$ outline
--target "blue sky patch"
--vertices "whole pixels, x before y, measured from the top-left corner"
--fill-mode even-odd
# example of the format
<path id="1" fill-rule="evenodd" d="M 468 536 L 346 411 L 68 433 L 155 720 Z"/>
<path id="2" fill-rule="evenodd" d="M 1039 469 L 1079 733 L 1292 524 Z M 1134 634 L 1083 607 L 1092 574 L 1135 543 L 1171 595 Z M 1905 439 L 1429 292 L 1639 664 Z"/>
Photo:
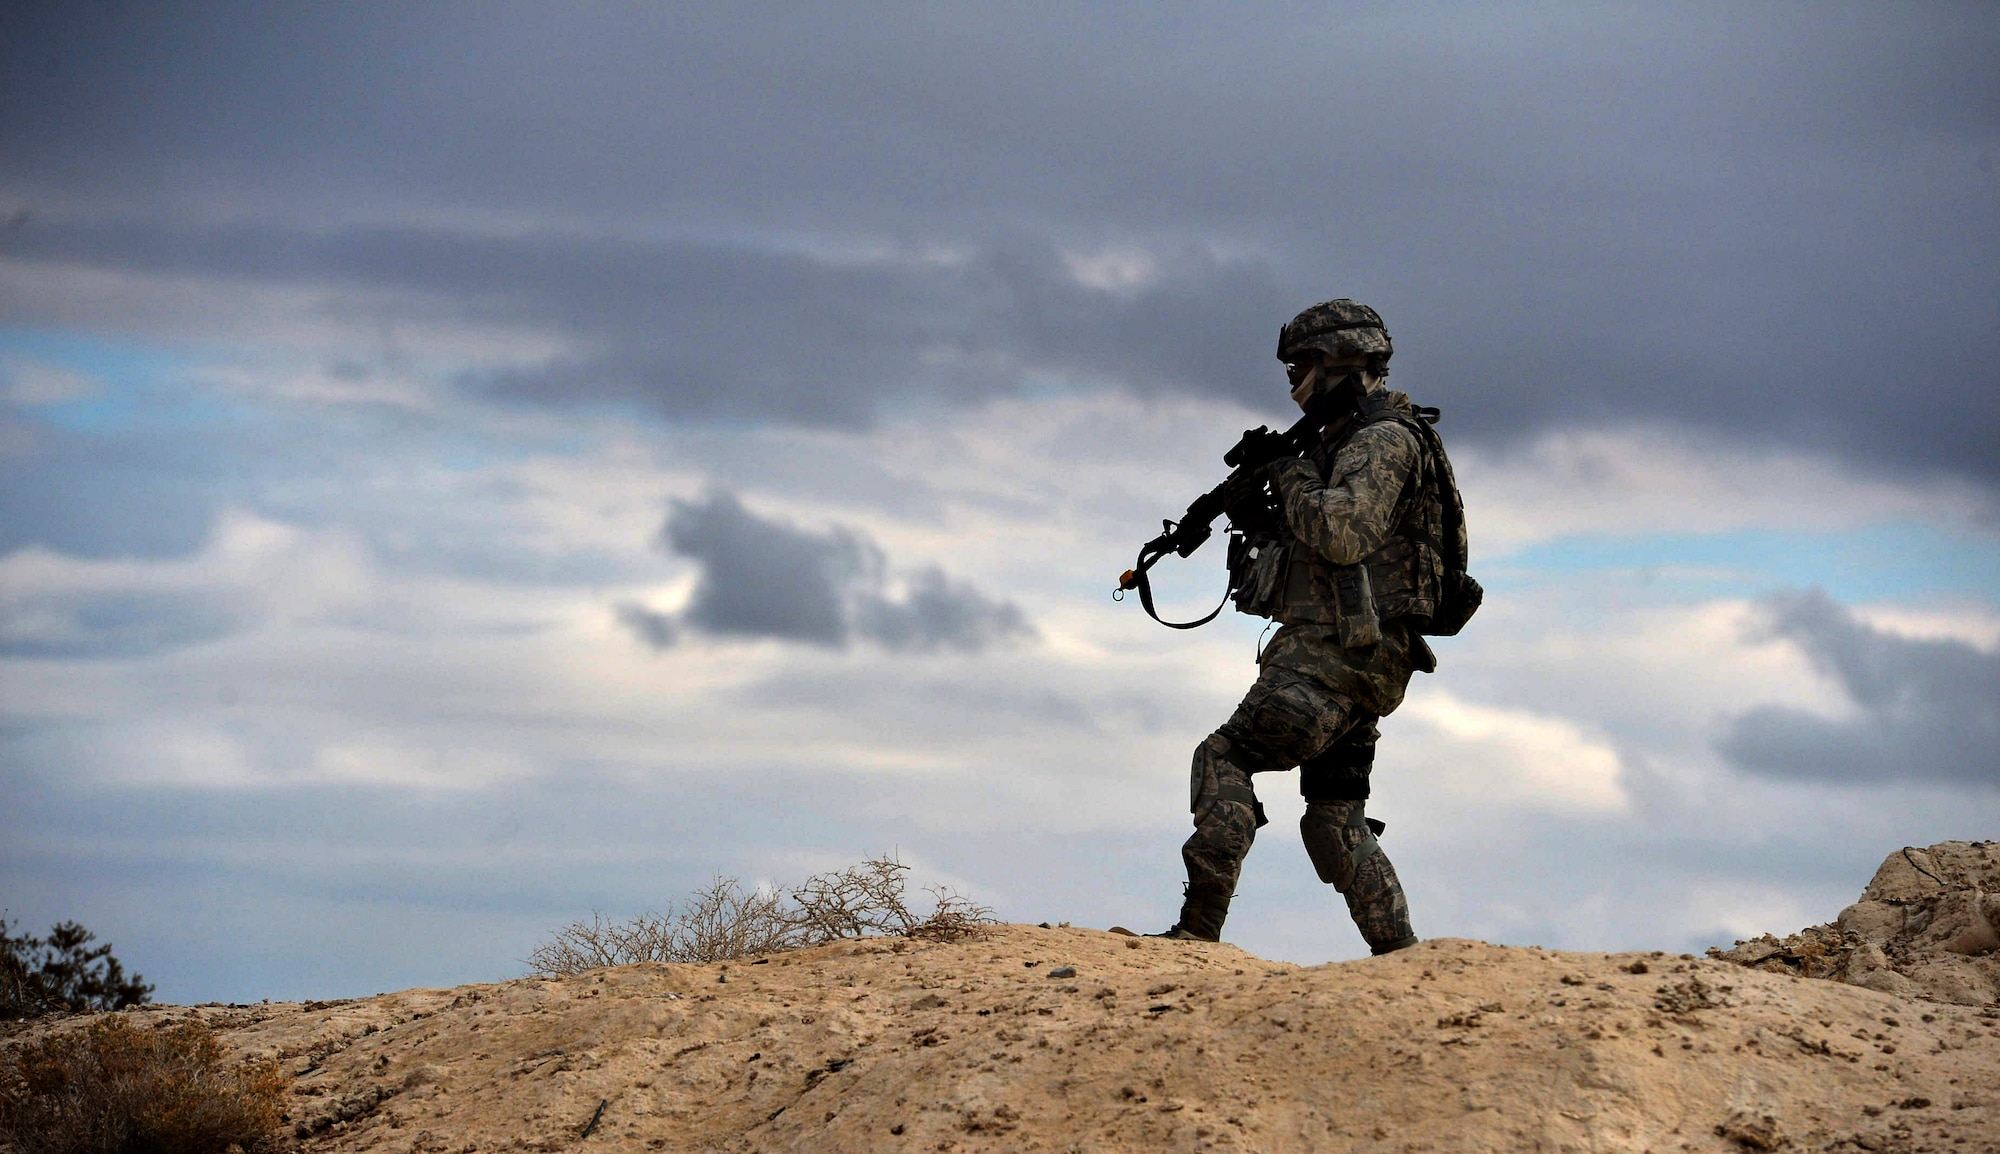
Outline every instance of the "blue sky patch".
<path id="1" fill-rule="evenodd" d="M 240 406 L 221 402 L 204 390 L 189 387 L 189 374 L 200 362 L 194 358 L 134 344 L 66 333 L 0 328 L 0 364 L 34 362 L 87 375 L 99 386 L 91 395 L 34 406 L 36 417 L 65 429 L 82 433 L 116 433 L 142 427 L 172 428 L 237 421 L 246 415 Z"/>
<path id="2" fill-rule="evenodd" d="M 1918 524 L 1886 524 L 1827 534 L 1750 529 L 1718 534 L 1596 534 L 1563 538 L 1529 547 L 1499 561 L 1472 566 L 1481 580 L 1497 589 L 1518 588 L 1590 574 L 1620 574 L 1676 600 L 1758 595 L 1782 588 L 1818 586 L 1845 603 L 1888 601 L 1905 603 L 1941 599 L 1991 600 L 2000 585 L 2000 540 Z"/>

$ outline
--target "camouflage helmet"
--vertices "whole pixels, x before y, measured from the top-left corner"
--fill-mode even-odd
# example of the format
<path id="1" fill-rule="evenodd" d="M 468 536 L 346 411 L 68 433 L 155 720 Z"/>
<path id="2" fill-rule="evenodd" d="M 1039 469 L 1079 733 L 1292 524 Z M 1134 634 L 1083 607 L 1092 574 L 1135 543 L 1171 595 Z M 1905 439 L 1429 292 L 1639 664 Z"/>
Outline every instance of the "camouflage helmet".
<path id="1" fill-rule="evenodd" d="M 1344 298 L 1316 304 L 1304 310 L 1281 328 L 1276 355 L 1280 360 L 1290 362 L 1303 350 L 1312 349 L 1337 357 L 1362 356 L 1386 362 L 1394 350 L 1385 326 L 1375 309 Z"/>

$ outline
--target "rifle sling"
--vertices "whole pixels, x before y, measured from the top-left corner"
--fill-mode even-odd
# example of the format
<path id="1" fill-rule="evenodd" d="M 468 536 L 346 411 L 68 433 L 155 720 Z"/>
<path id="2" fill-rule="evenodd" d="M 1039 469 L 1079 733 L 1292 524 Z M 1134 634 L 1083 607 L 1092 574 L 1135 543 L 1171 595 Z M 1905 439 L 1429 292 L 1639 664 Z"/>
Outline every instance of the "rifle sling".
<path id="1" fill-rule="evenodd" d="M 1142 606 L 1152 619 L 1167 627 L 1177 629 L 1190 629 L 1202 626 L 1215 619 L 1230 600 L 1228 590 L 1220 604 L 1207 615 L 1195 620 L 1177 623 L 1164 620 L 1157 612 L 1154 605 L 1148 572 L 1152 563 L 1143 560 L 1135 567 L 1137 588 Z"/>
<path id="2" fill-rule="evenodd" d="M 1167 627 L 1182 630 L 1196 628 L 1213 621 L 1230 602 L 1234 588 L 1226 588 L 1224 597 L 1214 610 L 1201 618 L 1185 622 L 1170 622 L 1161 617 L 1154 606 L 1148 571 L 1153 563 L 1165 555 L 1164 551 L 1149 559 L 1143 546 L 1138 561 L 1134 566 L 1135 582 L 1143 608 L 1153 620 Z M 1297 444 L 1339 418 L 1332 413 L 1339 403 L 1333 399 L 1341 394 L 1330 389 L 1317 396 L 1301 418 L 1282 435 Z M 1358 378 L 1352 370 L 1341 384 L 1346 384 Z M 1365 327 L 1357 324 L 1342 327 Z M 1230 462 L 1225 454 L 1225 464 Z"/>

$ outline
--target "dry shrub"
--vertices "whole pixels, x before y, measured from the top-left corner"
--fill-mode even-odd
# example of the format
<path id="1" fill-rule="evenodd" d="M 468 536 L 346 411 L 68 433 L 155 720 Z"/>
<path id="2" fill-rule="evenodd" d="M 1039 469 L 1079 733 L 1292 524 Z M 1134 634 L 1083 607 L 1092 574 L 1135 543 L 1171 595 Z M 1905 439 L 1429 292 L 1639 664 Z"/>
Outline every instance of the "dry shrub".
<path id="1" fill-rule="evenodd" d="M 936 907 L 929 916 L 906 931 L 906 936 L 926 940 L 943 942 L 956 940 L 981 933 L 996 921 L 991 909 L 943 887 L 927 887 Z"/>
<path id="2" fill-rule="evenodd" d="M 908 867 L 891 859 L 873 859 L 841 870 L 815 875 L 792 891 L 791 921 L 808 945 L 872 934 L 906 934 L 920 922 L 908 909 L 903 898 Z"/>
<path id="3" fill-rule="evenodd" d="M 562 928 L 527 959 L 534 973 L 546 976 L 573 974 L 596 967 L 645 962 L 713 962 L 808 947 L 861 936 L 898 935 L 944 942 L 976 934 L 996 921 L 990 909 L 943 887 L 929 887 L 933 910 L 920 916 L 905 899 L 907 867 L 893 859 L 876 859 L 811 877 L 790 890 L 744 889 L 735 878 L 718 877 L 691 897 L 681 912 L 647 913 L 620 923 L 599 916 Z"/>
<path id="4" fill-rule="evenodd" d="M 544 975 L 575 974 L 594 968 L 639 962 L 672 962 L 672 919 L 649 912 L 622 923 L 606 920 L 601 913 L 593 912 L 590 922 L 575 922 L 557 931 L 551 940 L 538 945 L 527 960 L 534 973 Z"/>
<path id="5" fill-rule="evenodd" d="M 736 880 L 718 877 L 691 899 L 687 908 L 675 920 L 671 961 L 703 962 L 763 954 L 792 948 L 799 939 L 783 897 L 775 891 L 761 889 L 743 890 Z"/>
<path id="6" fill-rule="evenodd" d="M 702 962 L 769 953 L 792 948 L 798 937 L 781 894 L 763 890 L 744 890 L 735 879 L 719 877 L 692 897 L 681 913 L 646 913 L 619 923 L 594 912 L 589 922 L 576 922 L 556 932 L 552 939 L 536 947 L 528 961 L 534 973 L 548 975 L 573 974 L 599 967 L 645 962 Z"/>
<path id="7" fill-rule="evenodd" d="M 231 1064 L 211 1030 L 198 1022 L 143 1030 L 118 1017 L 106 1017 L 81 1030 L 64 1032 L 13 1047 L 0 1058 L 0 1143 L 27 1154 L 221 1154 L 233 1145 L 250 1150 L 272 1147 L 289 1081 L 275 1062 Z"/>

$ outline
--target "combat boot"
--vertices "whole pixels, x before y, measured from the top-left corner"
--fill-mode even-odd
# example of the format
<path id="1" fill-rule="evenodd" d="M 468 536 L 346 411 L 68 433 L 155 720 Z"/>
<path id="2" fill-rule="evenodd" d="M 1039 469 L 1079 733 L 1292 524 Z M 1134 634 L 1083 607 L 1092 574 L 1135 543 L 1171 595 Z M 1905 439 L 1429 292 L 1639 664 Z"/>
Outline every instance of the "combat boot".
<path id="1" fill-rule="evenodd" d="M 1148 936 L 1170 939 L 1218 942 L 1232 896 L 1227 890 L 1211 883 L 1190 883 L 1187 888 L 1180 917 L 1176 924 L 1165 932 Z"/>

